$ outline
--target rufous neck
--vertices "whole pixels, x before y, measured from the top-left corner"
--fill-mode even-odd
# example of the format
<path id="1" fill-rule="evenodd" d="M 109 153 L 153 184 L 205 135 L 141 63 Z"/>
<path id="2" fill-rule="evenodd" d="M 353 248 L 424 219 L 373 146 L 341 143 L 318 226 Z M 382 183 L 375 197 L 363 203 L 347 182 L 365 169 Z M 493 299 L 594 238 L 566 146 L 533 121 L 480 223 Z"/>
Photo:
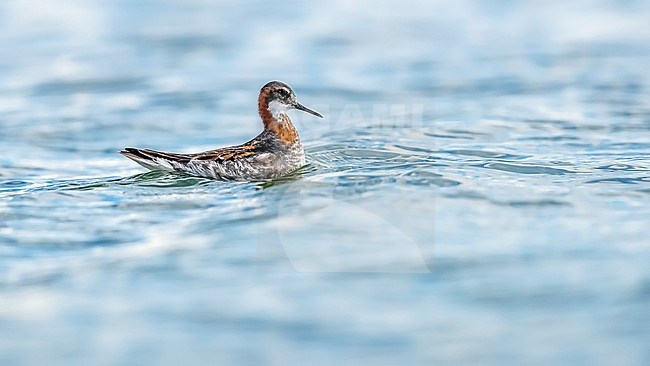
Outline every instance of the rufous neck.
<path id="1" fill-rule="evenodd" d="M 261 93 L 258 99 L 258 111 L 264 125 L 265 129 L 273 133 L 286 145 L 293 145 L 299 138 L 296 130 L 287 114 L 284 113 L 274 116 L 269 109 L 269 104 L 267 96 L 263 93 Z"/>

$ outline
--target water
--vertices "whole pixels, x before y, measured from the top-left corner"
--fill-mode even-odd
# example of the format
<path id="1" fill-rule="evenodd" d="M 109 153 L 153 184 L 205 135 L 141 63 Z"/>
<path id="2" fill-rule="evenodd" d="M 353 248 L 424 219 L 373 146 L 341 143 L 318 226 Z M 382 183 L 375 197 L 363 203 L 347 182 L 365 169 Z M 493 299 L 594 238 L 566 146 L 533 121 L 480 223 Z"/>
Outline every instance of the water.
<path id="1" fill-rule="evenodd" d="M 649 5 L 643 1 L 514 2 L 312 2 L 120 1 L 80 0 L 67 3 L 11 1 L 0 4 L 0 146 L 0 364 L 218 364 L 564 364 L 641 365 L 650 363 L 650 266 L 650 72 Z M 326 115 L 324 121 L 296 113 L 292 115 L 306 147 L 309 165 L 291 177 L 273 182 L 227 183 L 144 170 L 115 153 L 126 145 L 187 152 L 243 142 L 260 132 L 254 103 L 260 86 L 275 78 L 293 85 L 302 103 Z"/>

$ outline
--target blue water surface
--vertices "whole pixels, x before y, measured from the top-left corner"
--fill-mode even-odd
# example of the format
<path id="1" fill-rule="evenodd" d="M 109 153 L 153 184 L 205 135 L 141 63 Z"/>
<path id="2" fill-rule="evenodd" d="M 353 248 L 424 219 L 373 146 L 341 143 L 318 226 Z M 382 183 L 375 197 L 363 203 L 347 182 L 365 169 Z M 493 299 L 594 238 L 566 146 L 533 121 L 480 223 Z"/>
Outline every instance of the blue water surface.
<path id="1" fill-rule="evenodd" d="M 0 262 L 0 365 L 223 365 L 227 364 L 454 365 L 648 365 L 650 361 L 650 7 L 648 1 L 320 1 L 227 1 L 193 0 L 126 1 L 80 0 L 61 2 L 14 1 L 0 3 Z M 231 183 L 145 170 L 116 153 L 126 146 L 193 152 L 247 141 L 262 129 L 255 110 L 259 87 L 275 78 L 291 84 L 302 103 L 326 115 L 324 120 L 292 111 L 308 157 L 308 165 L 289 178 L 267 182 Z"/>

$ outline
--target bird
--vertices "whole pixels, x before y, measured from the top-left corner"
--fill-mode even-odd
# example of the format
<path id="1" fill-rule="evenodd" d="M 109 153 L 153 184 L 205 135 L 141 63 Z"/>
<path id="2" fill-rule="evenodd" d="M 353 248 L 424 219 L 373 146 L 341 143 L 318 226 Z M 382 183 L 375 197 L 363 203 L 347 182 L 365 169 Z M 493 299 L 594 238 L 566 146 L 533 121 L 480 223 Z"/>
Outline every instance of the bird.
<path id="1" fill-rule="evenodd" d="M 136 148 L 126 148 L 119 153 L 148 169 L 181 172 L 194 176 L 227 181 L 245 181 L 266 180 L 282 177 L 300 168 L 305 165 L 305 153 L 297 131 L 287 113 L 290 110 L 295 109 L 323 118 L 321 114 L 298 103 L 295 92 L 286 84 L 280 81 L 270 81 L 261 88 L 258 99 L 258 112 L 264 127 L 263 131 L 251 140 L 240 145 L 225 147 L 198 153 L 183 154 Z"/>

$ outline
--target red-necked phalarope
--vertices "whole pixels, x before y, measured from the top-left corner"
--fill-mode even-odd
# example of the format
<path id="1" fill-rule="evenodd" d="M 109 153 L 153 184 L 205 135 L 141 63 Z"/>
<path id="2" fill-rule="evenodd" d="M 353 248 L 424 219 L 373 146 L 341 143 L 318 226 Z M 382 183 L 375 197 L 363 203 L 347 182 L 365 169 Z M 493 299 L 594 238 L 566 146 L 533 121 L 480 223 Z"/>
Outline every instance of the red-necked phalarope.
<path id="1" fill-rule="evenodd" d="M 298 103 L 294 91 L 287 85 L 278 81 L 271 81 L 261 89 L 258 100 L 258 110 L 265 129 L 257 136 L 248 142 L 241 145 L 221 148 L 200 153 L 189 154 L 169 153 L 145 149 L 127 148 L 119 152 L 147 169 L 155 170 L 177 171 L 208 178 L 227 180 L 254 180 L 280 177 L 305 165 L 305 157 L 303 148 L 296 130 L 287 114 L 287 110 L 296 109 L 301 110 L 322 118 L 320 114 Z"/>

